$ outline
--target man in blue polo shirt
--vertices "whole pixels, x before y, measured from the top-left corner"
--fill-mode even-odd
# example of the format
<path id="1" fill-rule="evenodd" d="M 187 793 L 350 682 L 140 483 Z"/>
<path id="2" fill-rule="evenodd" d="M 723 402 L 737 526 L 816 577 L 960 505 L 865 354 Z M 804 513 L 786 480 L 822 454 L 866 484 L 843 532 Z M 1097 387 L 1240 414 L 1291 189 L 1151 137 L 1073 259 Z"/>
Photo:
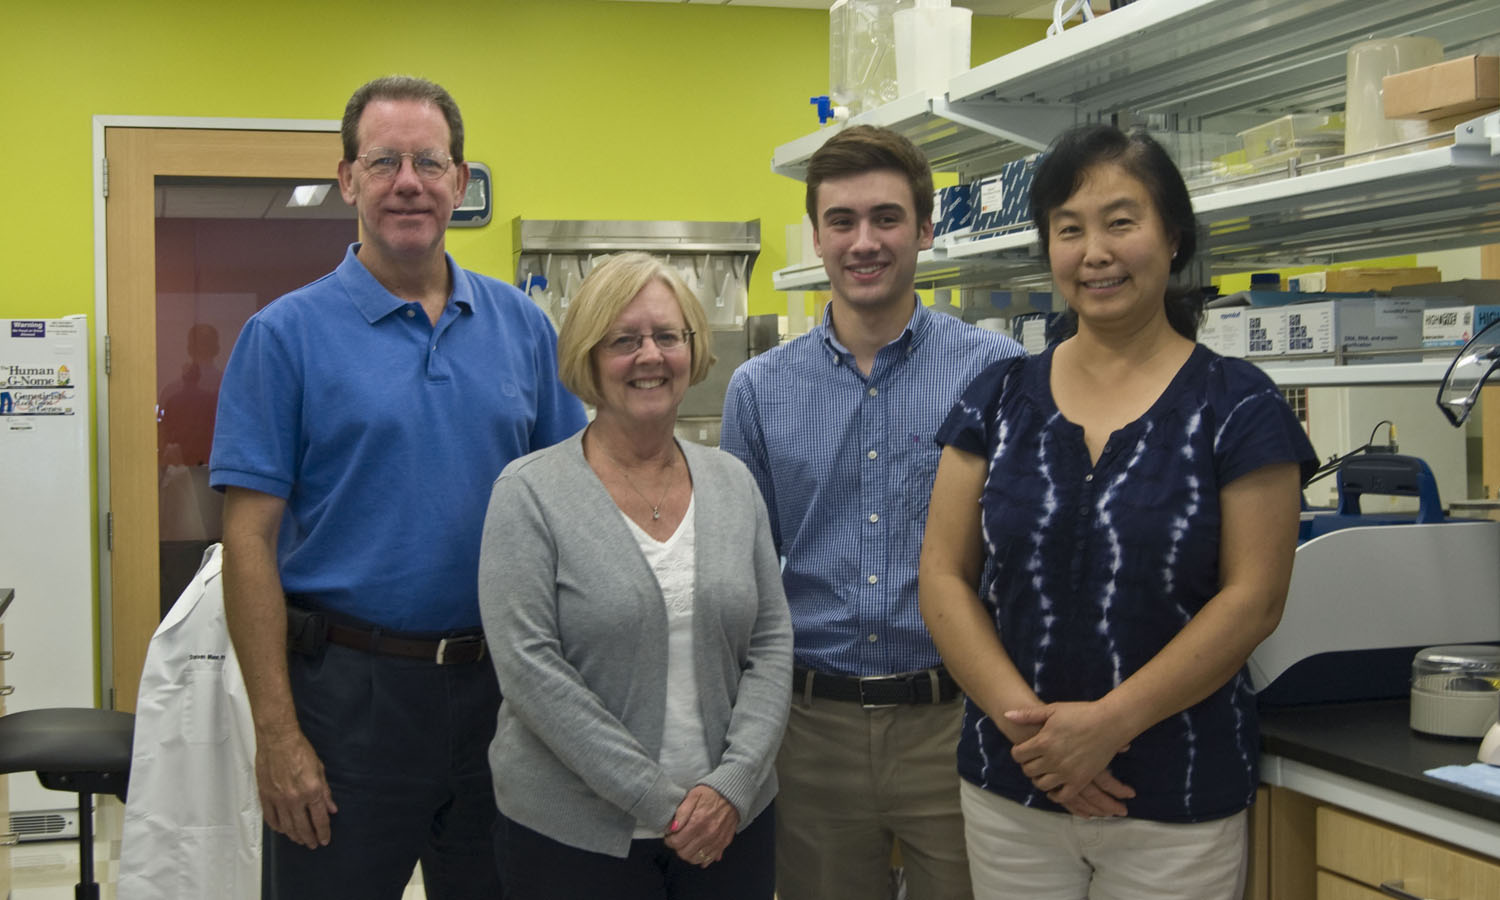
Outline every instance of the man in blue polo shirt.
<path id="1" fill-rule="evenodd" d="M 477 602 L 477 562 L 490 483 L 510 460 L 568 437 L 586 422 L 582 407 L 556 380 L 555 335 L 542 312 L 507 284 L 460 269 L 445 251 L 445 230 L 468 181 L 460 111 L 445 89 L 421 79 L 389 76 L 360 87 L 345 109 L 338 176 L 343 198 L 357 208 L 362 236 L 334 272 L 269 304 L 248 321 L 224 370 L 211 461 L 211 483 L 226 491 L 223 540 L 226 611 L 255 721 L 257 777 L 267 832 L 264 874 L 266 895 L 287 898 L 398 898 L 419 861 L 428 897 L 438 900 L 499 897 L 490 830 L 495 807 L 486 757 L 500 698 L 482 638 Z"/>
<path id="2" fill-rule="evenodd" d="M 781 900 L 865 900 L 887 894 L 893 841 L 900 843 L 910 900 L 956 900 L 971 897 L 955 757 L 962 706 L 919 614 L 917 592 L 919 552 L 940 449 L 934 435 L 965 386 L 992 361 L 1023 352 L 1015 342 L 926 309 L 915 297 L 917 252 L 932 245 L 933 180 L 925 157 L 905 137 L 886 129 L 858 126 L 839 132 L 809 160 L 806 204 L 833 295 L 822 323 L 810 333 L 747 362 L 733 374 L 726 397 L 721 446 L 747 463 L 762 490 L 785 567 L 783 575 L 794 626 L 796 667 L 791 715 L 777 764 L 777 892 Z"/>

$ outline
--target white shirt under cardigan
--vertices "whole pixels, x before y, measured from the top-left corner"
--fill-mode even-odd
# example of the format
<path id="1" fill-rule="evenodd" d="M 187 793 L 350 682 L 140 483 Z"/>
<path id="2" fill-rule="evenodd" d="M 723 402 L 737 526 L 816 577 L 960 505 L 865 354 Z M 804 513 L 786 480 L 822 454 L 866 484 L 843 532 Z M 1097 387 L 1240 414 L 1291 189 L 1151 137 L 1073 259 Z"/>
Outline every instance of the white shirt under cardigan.
<path id="1" fill-rule="evenodd" d="M 661 588 L 617 507 L 582 455 L 581 434 L 512 463 L 495 483 L 485 524 L 479 576 L 480 610 L 504 698 L 489 756 L 499 810 L 515 822 L 570 846 L 624 858 L 637 826 L 663 834 L 691 784 L 678 784 L 659 760 L 666 714 L 669 627 Z M 760 493 L 745 466 L 717 449 L 681 443 L 694 485 L 694 567 L 693 664 L 709 772 L 695 783 L 711 787 L 737 809 L 742 829 L 763 812 L 775 794 L 774 758 L 786 723 L 790 696 L 792 635 L 779 567 Z"/>
<path id="2" fill-rule="evenodd" d="M 621 511 L 621 515 L 630 529 L 655 576 L 662 592 L 668 625 L 667 682 L 666 710 L 658 760 L 666 774 L 679 784 L 695 784 L 711 770 L 703 737 L 703 721 L 697 709 L 696 675 L 693 667 L 694 547 L 693 502 L 690 498 L 689 507 L 674 533 L 664 541 L 658 541 Z M 637 826 L 633 836 L 638 839 L 663 837 L 659 830 Z"/>

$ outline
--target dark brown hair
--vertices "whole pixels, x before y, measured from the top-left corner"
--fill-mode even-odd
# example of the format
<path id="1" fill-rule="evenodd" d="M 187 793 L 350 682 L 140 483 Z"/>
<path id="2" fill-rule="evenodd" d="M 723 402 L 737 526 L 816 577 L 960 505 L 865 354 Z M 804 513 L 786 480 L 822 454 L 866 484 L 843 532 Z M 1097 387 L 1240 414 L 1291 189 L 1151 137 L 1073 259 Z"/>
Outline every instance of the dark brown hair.
<path id="1" fill-rule="evenodd" d="M 455 163 L 463 161 L 464 126 L 459 108 L 450 94 L 441 86 L 428 80 L 412 76 L 392 75 L 370 81 L 358 88 L 348 101 L 341 123 L 341 136 L 345 161 L 353 162 L 359 154 L 358 126 L 367 105 L 374 100 L 407 100 L 431 103 L 441 111 L 450 131 L 449 154 Z"/>
<path id="2" fill-rule="evenodd" d="M 930 222 L 933 210 L 933 180 L 930 167 L 924 154 L 906 137 L 891 129 L 862 125 L 848 128 L 835 135 L 814 152 L 809 160 L 806 181 L 806 210 L 816 230 L 818 226 L 817 197 L 819 187 L 824 180 L 863 174 L 870 171 L 885 170 L 895 172 L 906 179 L 911 188 L 917 225 Z"/>
<path id="3" fill-rule="evenodd" d="M 1048 255 L 1050 241 L 1049 216 L 1079 189 L 1091 168 L 1108 164 L 1118 165 L 1145 187 L 1169 239 L 1176 240 L 1176 252 L 1169 266 L 1173 275 L 1182 271 L 1194 256 L 1197 242 L 1197 221 L 1193 211 L 1191 197 L 1182 176 L 1164 148 L 1144 132 L 1125 133 L 1111 124 L 1086 124 L 1069 129 L 1056 138 L 1039 163 L 1030 190 L 1031 212 L 1044 258 Z M 1191 340 L 1195 339 L 1202 312 L 1202 298 L 1196 289 L 1169 285 L 1165 299 L 1166 316 L 1173 329 Z"/>

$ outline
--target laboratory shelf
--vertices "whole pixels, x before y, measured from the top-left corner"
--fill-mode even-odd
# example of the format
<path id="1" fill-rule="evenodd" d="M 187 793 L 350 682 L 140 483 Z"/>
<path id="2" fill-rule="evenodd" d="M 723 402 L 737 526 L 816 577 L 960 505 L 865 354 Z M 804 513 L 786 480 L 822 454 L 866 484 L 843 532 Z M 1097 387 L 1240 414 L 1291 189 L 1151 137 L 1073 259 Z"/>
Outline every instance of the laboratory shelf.
<path id="1" fill-rule="evenodd" d="M 1010 142 L 1005 137 L 1010 131 L 978 122 L 972 122 L 962 115 L 946 116 L 933 112 L 946 108 L 946 100 L 940 96 L 913 94 L 859 114 L 844 123 L 836 123 L 778 147 L 773 152 L 772 171 L 800 180 L 805 179 L 808 159 L 821 145 L 843 128 L 863 124 L 890 128 L 904 134 L 923 150 L 935 171 L 955 171 L 967 177 L 997 170 L 1005 163 L 1034 152 L 1034 148 Z M 1057 132 L 1073 123 L 1072 113 L 1049 116 Z"/>
<path id="2" fill-rule="evenodd" d="M 1500 32 L 1500 4 L 1487 0 L 1156 0 L 1131 4 L 953 76 L 944 95 L 911 95 L 853 117 L 848 124 L 876 124 L 902 131 L 927 153 L 935 168 L 970 177 L 994 170 L 1003 162 L 1044 147 L 1058 132 L 1073 124 L 1123 112 L 1139 117 L 1152 116 L 1172 128 L 1195 132 L 1209 126 L 1233 132 L 1289 112 L 1343 107 L 1348 48 L 1364 40 L 1401 35 L 1431 36 L 1442 42 L 1449 57 L 1475 51 L 1483 40 Z M 844 125 L 838 123 L 775 148 L 772 170 L 802 179 L 810 155 Z"/>
<path id="3" fill-rule="evenodd" d="M 1452 56 L 1471 51 L 1483 38 L 1500 30 L 1500 6 L 1489 0 L 1154 0 L 1130 5 L 961 73 L 949 82 L 948 98 L 953 108 L 1001 119 L 1009 104 L 1069 105 L 1086 117 L 1119 111 L 1177 116 L 1181 121 L 1249 114 L 1262 121 L 1287 112 L 1343 106 L 1348 48 L 1372 38 L 1411 35 L 1436 37 Z M 1026 136 L 1041 146 L 1056 132 Z"/>
<path id="4" fill-rule="evenodd" d="M 902 131 L 927 154 L 936 171 L 956 171 L 964 181 L 996 171 L 1003 163 L 1043 148 L 1061 131 L 1078 122 L 1107 120 L 1112 116 L 1181 134 L 1228 134 L 1287 113 L 1343 108 L 1348 51 L 1354 44 L 1373 38 L 1418 35 L 1440 40 L 1448 57 L 1477 52 L 1482 42 L 1500 34 L 1500 1 L 1476 0 L 1156 0 L 1134 3 L 956 75 L 944 94 L 908 96 L 775 148 L 772 170 L 802 179 L 811 153 L 846 124 L 871 123 Z M 1355 156 L 1198 188 L 1193 201 L 1204 232 L 1199 258 L 1215 273 L 1300 264 L 1315 265 L 1500 242 L 1500 112 L 1458 125 L 1449 147 L 1426 143 L 1385 158 Z M 997 233 L 940 237 L 918 258 L 918 287 L 1047 289 L 1049 279 L 1032 228 Z M 1447 362 L 1334 364 L 1331 359 L 1259 362 L 1283 385 L 1432 384 L 1442 378 Z M 820 263 L 776 271 L 772 279 L 777 290 L 827 289 Z"/>
<path id="5" fill-rule="evenodd" d="M 1050 277 L 1045 268 L 1029 257 L 989 255 L 961 258 L 949 257 L 940 246 L 918 254 L 916 284 L 921 289 L 966 288 L 979 288 L 987 286 L 1003 286 L 1020 289 L 1050 284 Z M 822 262 L 785 267 L 773 273 L 773 288 L 779 291 L 828 290 L 829 284 Z M 1035 245 L 1029 237 L 1026 243 Z"/>
<path id="6" fill-rule="evenodd" d="M 1250 360 L 1269 375 L 1276 384 L 1283 387 L 1317 387 L 1395 385 L 1435 385 L 1442 379 L 1451 361 L 1451 355 L 1441 359 L 1402 363 L 1370 363 L 1334 365 L 1325 360 L 1290 360 L 1255 358 Z"/>
<path id="7" fill-rule="evenodd" d="M 1243 270 L 1266 264 L 1317 263 L 1364 259 L 1397 253 L 1429 252 L 1492 242 L 1500 235 L 1500 114 L 1490 114 L 1457 127 L 1455 144 L 1390 157 L 1194 196 L 1195 211 L 1208 228 L 1207 245 L 1211 265 L 1217 270 Z"/>
<path id="8" fill-rule="evenodd" d="M 1214 271 L 1225 272 L 1293 264 L 1324 264 L 1401 253 L 1429 252 L 1500 240 L 1500 116 L 1499 112 L 1461 125 L 1454 145 L 1241 186 L 1195 196 L 1194 207 L 1207 233 L 1201 252 Z M 1039 257 L 1034 229 L 1027 228 L 998 234 L 937 238 L 933 249 L 919 255 L 917 277 L 920 288 L 1002 284 L 1018 287 L 1034 286 L 1046 280 L 1046 266 Z M 781 270 L 772 277 L 777 290 L 823 289 L 828 285 L 820 262 Z"/>

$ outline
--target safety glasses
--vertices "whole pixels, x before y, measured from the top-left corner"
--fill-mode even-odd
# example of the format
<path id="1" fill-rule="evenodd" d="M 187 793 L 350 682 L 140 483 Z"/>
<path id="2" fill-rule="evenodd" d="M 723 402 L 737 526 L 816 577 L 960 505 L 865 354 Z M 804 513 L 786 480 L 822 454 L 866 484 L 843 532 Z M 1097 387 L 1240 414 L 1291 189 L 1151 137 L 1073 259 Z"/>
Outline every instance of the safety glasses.
<path id="1" fill-rule="evenodd" d="M 1484 327 L 1467 342 L 1449 366 L 1438 390 L 1437 405 L 1454 427 L 1461 427 L 1470 414 L 1486 381 L 1500 364 L 1500 318 Z"/>

